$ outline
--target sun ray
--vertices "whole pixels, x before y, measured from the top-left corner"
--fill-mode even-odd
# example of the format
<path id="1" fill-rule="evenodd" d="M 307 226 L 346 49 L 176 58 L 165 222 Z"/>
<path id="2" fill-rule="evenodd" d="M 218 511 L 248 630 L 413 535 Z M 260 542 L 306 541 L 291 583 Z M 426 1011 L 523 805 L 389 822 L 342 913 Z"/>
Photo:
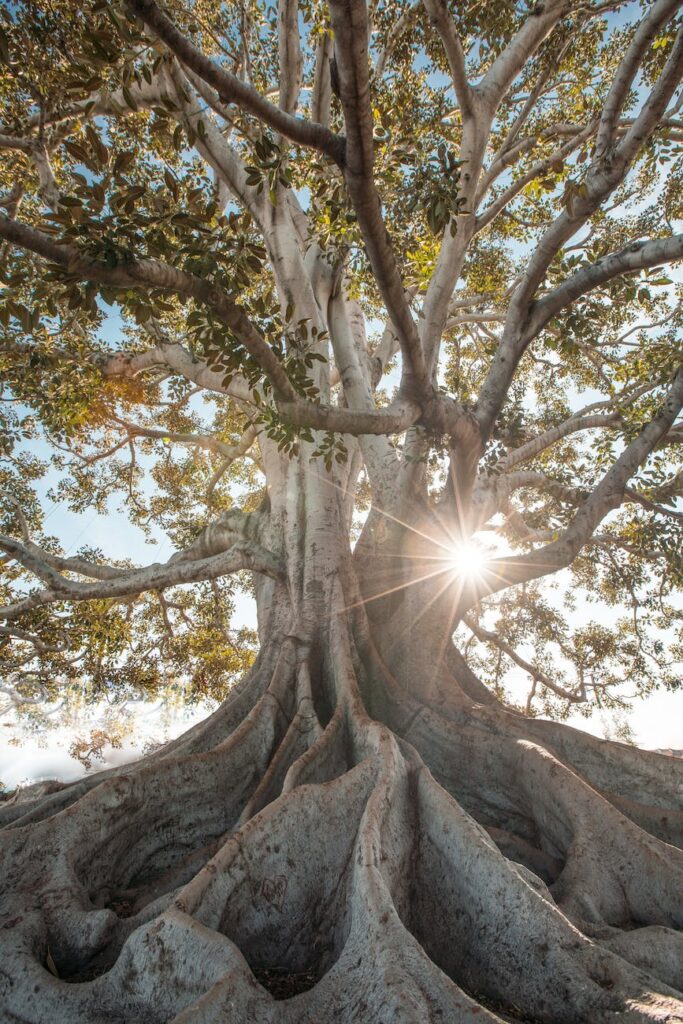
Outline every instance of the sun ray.
<path id="1" fill-rule="evenodd" d="M 418 529 L 378 506 L 374 505 L 373 510 L 378 513 L 432 544 L 436 545 L 448 553 L 451 549 L 450 545 Z M 344 493 L 344 489 L 340 485 L 334 481 L 313 470 L 309 470 L 309 472 L 328 484 Z"/>
<path id="2" fill-rule="evenodd" d="M 344 607 L 341 611 L 346 611 L 351 609 L 368 603 L 406 588 L 428 580 L 445 573 L 450 572 L 449 565 L 443 565 L 439 569 L 425 575 L 407 580 L 396 586 L 388 588 L 378 593 L 362 599 Z"/>

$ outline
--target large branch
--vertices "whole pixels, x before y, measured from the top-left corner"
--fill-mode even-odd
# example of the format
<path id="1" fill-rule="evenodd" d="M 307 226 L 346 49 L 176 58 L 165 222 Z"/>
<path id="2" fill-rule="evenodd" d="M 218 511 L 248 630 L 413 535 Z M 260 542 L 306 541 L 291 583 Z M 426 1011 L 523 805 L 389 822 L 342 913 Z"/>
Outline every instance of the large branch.
<path id="1" fill-rule="evenodd" d="M 19 549 L 13 547 L 14 542 L 12 538 L 0 535 L 0 549 L 4 550 L 10 559 L 15 557 L 26 568 L 44 582 L 51 583 L 55 577 L 55 573 L 67 572 L 102 581 L 107 581 L 122 578 L 130 574 L 131 570 L 106 564 L 98 563 L 76 556 L 67 557 L 56 555 L 40 547 L 30 540 L 25 540 Z"/>
<path id="2" fill-rule="evenodd" d="M 457 221 L 457 231 L 453 236 L 448 228 L 444 233 L 435 269 L 429 282 L 421 313 L 420 326 L 420 336 L 426 356 L 430 373 L 435 376 L 439 355 L 439 350 L 454 290 L 463 268 L 469 243 L 474 232 L 475 220 L 473 213 L 475 195 L 492 119 L 483 111 L 478 111 L 477 117 L 465 120 L 458 158 L 463 161 L 463 169 L 459 184 L 459 197 L 465 204 Z"/>
<path id="3" fill-rule="evenodd" d="M 349 196 L 357 217 L 375 279 L 399 339 L 404 361 L 404 376 L 412 378 L 409 386 L 418 399 L 430 396 L 431 388 L 419 335 L 411 314 L 389 236 L 382 216 L 381 203 L 374 180 L 374 131 L 369 71 L 367 11 L 364 0 L 331 0 L 330 4 L 340 96 L 346 125 L 346 152 L 342 167 Z"/>
<path id="4" fill-rule="evenodd" d="M 465 58 L 461 41 L 456 28 L 455 23 L 448 10 L 446 0 L 423 0 L 424 6 L 432 24 L 436 29 L 441 39 L 448 62 L 455 94 L 463 119 L 473 116 L 473 98 L 472 89 L 466 75 Z"/>
<path id="5" fill-rule="evenodd" d="M 497 59 L 479 84 L 466 92 L 455 26 L 439 0 L 425 0 L 425 4 L 441 35 L 448 54 L 457 94 L 461 93 L 465 107 L 463 113 L 463 132 L 459 157 L 464 162 L 460 184 L 460 196 L 464 201 L 463 216 L 458 218 L 458 230 L 454 236 L 446 232 L 423 306 L 420 333 L 429 371 L 435 372 L 440 343 L 453 290 L 461 273 L 468 244 L 475 231 L 483 226 L 475 220 L 476 198 L 487 141 L 494 116 L 509 87 L 528 61 L 570 6 L 567 0 L 555 0 L 537 7 Z"/>
<path id="6" fill-rule="evenodd" d="M 194 133 L 194 146 L 199 154 L 214 171 L 218 182 L 222 182 L 226 189 L 252 216 L 263 233 L 266 198 L 256 187 L 248 185 L 246 167 L 237 150 L 226 140 L 225 135 L 213 118 L 206 116 L 205 105 L 209 105 L 214 112 L 231 124 L 227 110 L 222 107 L 218 96 L 204 81 L 190 71 L 183 72 L 181 66 L 176 65 L 166 70 L 166 75 L 177 109 L 173 112 L 176 120 Z"/>
<path id="7" fill-rule="evenodd" d="M 388 435 L 401 433 L 420 419 L 421 413 L 420 407 L 410 399 L 399 397 L 384 409 L 366 412 L 302 402 L 278 401 L 278 411 L 286 422 L 298 427 L 310 426 L 317 429 L 341 433 L 347 433 L 357 436 L 365 434 Z"/>
<path id="8" fill-rule="evenodd" d="M 523 279 L 515 294 L 512 306 L 516 317 L 525 310 L 541 284 L 553 259 L 563 246 L 586 222 L 622 182 L 643 145 L 656 129 L 663 114 L 683 75 L 683 29 L 677 33 L 675 43 L 662 71 L 633 124 L 617 147 L 600 158 L 594 155 L 584 183 L 584 192 L 548 228 L 541 239 L 529 263 Z M 659 0 L 670 8 L 679 6 L 678 0 Z M 652 12 L 646 20 L 653 17 Z"/>
<path id="9" fill-rule="evenodd" d="M 483 598 L 513 585 L 539 578 L 568 566 L 591 537 L 606 515 L 622 503 L 629 480 L 671 428 L 683 407 L 683 364 L 678 370 L 659 414 L 648 423 L 627 447 L 580 507 L 571 523 L 558 539 L 541 548 L 521 556 L 512 556 L 492 560 L 488 565 L 481 581 L 465 584 L 460 600 L 460 614 Z"/>
<path id="10" fill-rule="evenodd" d="M 641 21 L 620 63 L 607 95 L 603 108 L 596 141 L 595 155 L 598 160 L 604 157 L 615 137 L 619 118 L 641 66 L 643 58 L 663 25 L 668 21 L 680 6 L 679 0 L 659 0 L 651 6 L 649 16 Z"/>
<path id="11" fill-rule="evenodd" d="M 298 0 L 278 0 L 278 45 L 280 72 L 279 107 L 288 114 L 293 115 L 297 107 L 302 78 L 302 59 L 298 21 L 299 13 Z"/>
<path id="12" fill-rule="evenodd" d="M 578 414 L 549 429 L 512 451 L 500 461 L 496 468 L 501 473 L 507 472 L 514 467 L 535 457 L 560 440 L 573 433 L 586 430 L 612 426 L 620 421 L 621 415 L 617 412 L 607 412 L 588 415 Z"/>
<path id="13" fill-rule="evenodd" d="M 278 411 L 293 426 L 304 426 L 356 435 L 401 433 L 420 418 L 420 407 L 408 400 L 398 399 L 384 409 L 364 412 L 301 401 L 292 402 L 278 400 Z M 169 343 L 157 345 L 141 353 L 118 353 L 101 360 L 104 375 L 112 377 L 133 377 L 153 367 L 166 366 L 174 372 L 203 388 L 227 395 L 255 407 L 251 390 L 244 378 L 236 375 L 227 386 L 223 382 L 223 374 L 213 370 L 204 362 L 195 359 L 190 351 L 181 345 Z"/>
<path id="14" fill-rule="evenodd" d="M 151 259 L 132 260 L 121 266 L 110 268 L 106 263 L 85 257 L 77 248 L 57 243 L 49 236 L 27 225 L 0 215 L 0 237 L 26 250 L 31 251 L 68 271 L 85 279 L 120 287 L 147 287 L 194 299 L 212 310 L 237 337 L 269 378 L 275 390 L 285 398 L 296 401 L 297 395 L 279 359 L 255 329 L 244 312 L 225 292 L 208 281 L 187 273 L 170 265 Z"/>
<path id="15" fill-rule="evenodd" d="M 331 68 L 331 62 L 333 51 L 333 43 L 328 33 L 324 33 L 322 37 L 318 42 L 316 49 L 314 78 L 310 104 L 312 117 L 315 122 L 328 126 L 330 120 L 332 93 Z"/>
<path id="16" fill-rule="evenodd" d="M 223 68 L 206 56 L 185 37 L 171 20 L 157 5 L 153 0 L 127 0 L 128 7 L 144 21 L 158 38 L 163 41 L 182 63 L 214 88 L 223 102 L 235 104 L 295 143 L 323 152 L 339 163 L 343 161 L 344 141 L 324 126 L 293 115 L 286 110 L 274 105 L 254 88 Z"/>
<path id="17" fill-rule="evenodd" d="M 542 283 L 552 261 L 561 248 L 582 226 L 624 179 L 633 160 L 646 140 L 656 128 L 681 78 L 683 71 L 683 32 L 679 32 L 663 70 L 633 124 L 617 147 L 600 157 L 594 156 L 584 186 L 584 193 L 573 206 L 564 211 L 544 233 L 513 296 L 503 337 L 481 390 L 477 405 L 477 416 L 484 436 L 488 436 L 492 425 L 503 403 L 519 361 L 534 334 L 528 330 L 529 311 L 535 294 Z M 662 10 L 669 19 L 679 5 L 675 0 L 659 0 L 643 21 L 662 25 Z"/>
<path id="18" fill-rule="evenodd" d="M 30 154 L 35 143 L 32 140 L 0 133 L 0 150 L 15 150 Z"/>
<path id="19" fill-rule="evenodd" d="M 511 83 L 569 7 L 568 0 L 554 0 L 538 6 L 498 58 L 478 85 L 466 88 L 460 46 L 454 24 L 441 0 L 425 0 L 425 5 L 442 37 L 448 56 L 457 97 L 463 111 L 463 130 L 459 157 L 464 163 L 459 185 L 459 193 L 464 205 L 454 236 L 448 230 L 444 236 L 435 270 L 430 281 L 423 306 L 420 333 L 429 372 L 435 374 L 439 349 L 454 288 L 461 273 L 468 245 L 477 227 L 475 219 L 476 199 L 486 147 L 493 118 Z"/>
<path id="20" fill-rule="evenodd" d="M 328 327 L 344 396 L 350 408 L 356 410 L 368 410 L 374 408 L 370 361 L 364 336 L 364 325 L 361 311 L 351 306 L 351 302 L 341 289 L 330 300 L 328 314 Z M 366 437 L 359 441 L 373 492 L 377 504 L 386 508 L 391 506 L 390 494 L 395 487 L 399 464 L 395 450 L 387 438 Z M 357 312 L 359 324 L 355 333 L 351 319 L 353 312 Z M 357 336 L 362 331 L 361 343 L 357 343 Z"/>
<path id="21" fill-rule="evenodd" d="M 149 370 L 160 367 L 167 369 L 202 388 L 235 398 L 242 403 L 255 405 L 252 392 L 246 379 L 240 375 L 233 377 L 228 384 L 224 383 L 224 374 L 210 368 L 206 362 L 196 359 L 191 351 L 182 345 L 159 338 L 158 342 L 150 348 L 140 352 L 131 352 L 119 351 L 96 355 L 96 361 L 105 377 L 119 377 L 132 379 Z"/>
<path id="22" fill-rule="evenodd" d="M 508 497 L 518 490 L 527 489 L 537 490 L 548 494 L 563 503 L 578 505 L 585 497 L 585 491 L 578 487 L 573 487 L 553 478 L 542 472 L 531 470 L 520 470 L 504 477 L 501 482 L 501 489 Z"/>
<path id="23" fill-rule="evenodd" d="M 631 243 L 620 251 L 603 257 L 595 263 L 578 271 L 542 298 L 534 305 L 527 332 L 533 337 L 555 316 L 578 298 L 619 276 L 683 259 L 683 233 L 673 236 Z"/>
<path id="24" fill-rule="evenodd" d="M 547 2 L 536 4 L 520 29 L 494 62 L 479 84 L 475 87 L 477 94 L 483 97 L 490 110 L 494 111 L 508 92 L 509 88 L 541 44 L 561 19 L 571 8 L 571 0 L 547 0 Z"/>
<path id="25" fill-rule="evenodd" d="M 210 282 L 158 261 L 147 259 L 131 261 L 124 267 L 110 268 L 103 262 L 85 258 L 78 250 L 66 245 L 60 245 L 40 231 L 0 214 L 0 237 L 24 249 L 34 252 L 84 279 L 121 287 L 147 287 L 192 298 L 212 309 L 236 336 L 260 366 L 273 385 L 277 408 L 283 418 L 294 426 L 356 434 L 388 434 L 402 432 L 420 417 L 420 409 L 412 402 L 401 399 L 385 410 L 359 413 L 311 402 L 301 398 L 292 385 L 282 364 L 275 353 L 255 329 L 242 309 L 223 291 Z"/>
<path id="26" fill-rule="evenodd" d="M 677 35 L 673 48 L 657 81 L 634 123 L 617 147 L 600 160 L 593 160 L 584 184 L 584 192 L 574 206 L 569 206 L 545 231 L 511 300 L 503 336 L 478 397 L 476 415 L 484 437 L 488 437 L 494 421 L 501 408 L 520 359 L 534 335 L 529 329 L 529 320 L 532 313 L 534 296 L 541 285 L 553 260 L 562 247 L 584 224 L 624 179 L 634 159 L 645 141 L 655 130 L 683 74 L 683 29 Z"/>
<path id="27" fill-rule="evenodd" d="M 282 565 L 277 557 L 253 541 L 239 540 L 227 550 L 209 557 L 184 561 L 176 557 L 163 564 L 156 563 L 97 583 L 75 581 L 64 577 L 26 545 L 11 537 L 1 535 L 0 548 L 48 584 L 47 588 L 35 592 L 22 599 L 0 608 L 0 618 L 10 621 L 35 608 L 66 601 L 107 600 L 121 600 L 137 596 L 144 592 L 164 590 L 169 587 L 215 579 L 226 574 L 246 569 L 278 579 L 283 575 Z M 87 575 L 93 575 L 92 565 Z"/>

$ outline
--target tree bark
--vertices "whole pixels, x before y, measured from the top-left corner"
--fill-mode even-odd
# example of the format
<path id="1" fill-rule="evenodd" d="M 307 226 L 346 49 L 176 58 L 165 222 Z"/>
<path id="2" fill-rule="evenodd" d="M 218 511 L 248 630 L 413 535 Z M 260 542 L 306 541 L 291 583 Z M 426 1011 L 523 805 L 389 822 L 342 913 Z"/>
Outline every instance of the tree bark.
<path id="1" fill-rule="evenodd" d="M 258 590 L 262 647 L 255 666 L 209 719 L 138 763 L 44 791 L 26 790 L 1 806 L 0 1018 L 8 1022 L 321 1022 L 531 1021 L 540 1022 L 683 1021 L 683 761 L 593 738 L 559 724 L 530 720 L 498 703 L 451 645 L 453 586 L 430 550 L 436 532 L 417 509 L 407 510 L 420 535 L 395 523 L 382 531 L 370 520 L 353 555 L 346 539 L 347 497 L 328 473 L 313 471 L 307 451 L 284 467 L 285 478 L 271 493 L 271 520 L 281 527 L 287 581 L 267 580 Z M 430 577 L 405 588 L 407 578 Z"/>

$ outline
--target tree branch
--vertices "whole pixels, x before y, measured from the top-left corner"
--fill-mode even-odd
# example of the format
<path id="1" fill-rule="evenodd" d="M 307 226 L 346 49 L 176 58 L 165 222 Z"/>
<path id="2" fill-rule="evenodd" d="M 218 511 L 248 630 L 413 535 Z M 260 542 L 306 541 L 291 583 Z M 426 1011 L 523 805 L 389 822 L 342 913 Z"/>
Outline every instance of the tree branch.
<path id="1" fill-rule="evenodd" d="M 412 378 L 409 384 L 404 381 L 404 389 L 410 394 L 413 390 L 417 399 L 431 394 L 431 385 L 418 332 L 408 305 L 389 236 L 382 217 L 380 199 L 375 185 L 373 173 L 374 159 L 373 118 L 370 94 L 367 11 L 364 0 L 331 0 L 330 7 L 341 101 L 344 112 L 347 137 L 343 173 L 349 196 L 356 214 L 376 281 L 399 339 L 404 360 L 403 375 Z"/>
<path id="2" fill-rule="evenodd" d="M 479 232 L 489 225 L 522 190 L 530 182 L 544 176 L 556 161 L 562 161 L 590 138 L 596 128 L 593 123 L 586 128 L 580 131 L 547 157 L 535 164 L 517 178 L 476 217 L 475 233 Z"/>
<path id="3" fill-rule="evenodd" d="M 35 608 L 65 601 L 108 600 L 119 600 L 137 596 L 143 592 L 214 579 L 229 573 L 247 569 L 277 579 L 283 576 L 283 567 L 276 556 L 252 541 L 239 540 L 230 548 L 210 557 L 188 560 L 174 558 L 163 564 L 156 563 L 97 583 L 77 582 L 64 578 L 25 546 L 13 538 L 1 535 L 0 547 L 45 582 L 49 586 L 0 609 L 0 618 L 10 621 Z"/>
<path id="4" fill-rule="evenodd" d="M 548 2 L 536 5 L 522 27 L 496 59 L 482 80 L 475 88 L 475 92 L 484 99 L 492 113 L 498 107 L 508 90 L 527 62 L 561 19 L 571 8 L 570 0 L 548 0 Z"/>
<path id="5" fill-rule="evenodd" d="M 200 448 L 222 455 L 232 461 L 241 453 L 241 444 L 235 445 L 230 445 L 211 435 L 205 435 L 188 432 L 181 432 L 150 427 L 130 422 L 112 414 L 111 420 L 125 429 L 129 437 L 140 437 L 165 441 L 169 441 Z M 256 428 L 250 427 L 248 435 L 251 439 L 249 443 L 252 444 L 257 432 Z"/>
<path id="6" fill-rule="evenodd" d="M 286 114 L 293 115 L 297 107 L 302 77 L 302 59 L 298 19 L 299 12 L 298 0 L 278 0 L 278 46 L 280 73 L 279 106 Z"/>
<path id="7" fill-rule="evenodd" d="M 533 458 L 561 439 L 575 432 L 604 427 L 613 426 L 622 419 L 618 412 L 611 413 L 588 415 L 576 415 L 551 428 L 512 451 L 499 462 L 496 468 L 503 474 L 516 466 Z"/>
<path id="8" fill-rule="evenodd" d="M 250 85 L 224 69 L 207 57 L 188 40 L 153 0 L 127 0 L 128 7 L 149 26 L 157 37 L 164 42 L 179 60 L 214 88 L 223 102 L 233 103 L 254 116 L 293 142 L 325 153 L 338 163 L 342 163 L 344 158 L 344 144 L 341 138 L 322 125 L 297 117 L 273 104 Z"/>
<path id="9" fill-rule="evenodd" d="M 375 408 L 368 354 L 363 345 L 357 345 L 349 316 L 349 301 L 341 289 L 329 302 L 328 325 L 336 362 L 344 395 L 350 408 L 356 410 L 366 410 Z M 379 505 L 385 508 L 391 506 L 388 492 L 394 488 L 398 469 L 398 459 L 394 449 L 386 438 L 368 438 L 360 439 L 361 448 L 371 484 Z"/>
<path id="10" fill-rule="evenodd" d="M 683 259 L 683 234 L 632 243 L 620 251 L 603 257 L 593 265 L 583 268 L 545 295 L 534 305 L 527 332 L 533 337 L 562 309 L 580 297 L 620 275 Z"/>
<path id="11" fill-rule="evenodd" d="M 550 677 L 525 659 L 508 643 L 497 633 L 486 629 L 474 621 L 473 616 L 466 616 L 463 621 L 473 634 L 482 642 L 491 644 L 508 656 L 511 660 L 531 676 L 534 680 L 547 688 L 562 698 L 572 703 L 580 703 L 586 700 L 585 692 L 577 691 L 571 691 L 552 681 Z M 529 703 L 526 708 L 529 710 Z"/>
<path id="12" fill-rule="evenodd" d="M 640 69 L 643 56 L 650 48 L 659 30 L 673 15 L 680 6 L 677 0 L 658 0 L 652 6 L 647 17 L 640 22 L 613 79 L 602 110 L 595 148 L 595 159 L 601 160 L 614 140 L 620 114 L 628 98 L 631 87 Z"/>
<path id="13" fill-rule="evenodd" d="M 314 121 L 329 127 L 332 94 L 330 65 L 333 51 L 333 43 L 328 33 L 324 33 L 316 46 L 314 81 L 311 98 L 311 115 Z"/>
<path id="14" fill-rule="evenodd" d="M 386 67 L 387 62 L 401 37 L 408 27 L 416 11 L 420 7 L 421 0 L 414 0 L 406 8 L 391 28 L 386 37 L 382 48 L 378 56 L 375 66 L 374 72 L 377 79 L 381 78 Z"/>
<path id="15" fill-rule="evenodd" d="M 441 39 L 448 62 L 457 102 L 464 120 L 473 116 L 474 112 L 473 94 L 472 89 L 466 75 L 465 60 L 462 44 L 445 0 L 423 0 L 424 6 L 429 16 L 430 22 L 436 29 Z"/>
<path id="16" fill-rule="evenodd" d="M 461 614 L 484 597 L 516 584 L 529 581 L 556 571 L 569 565 L 607 514 L 622 503 L 628 480 L 668 432 L 683 407 L 683 365 L 681 365 L 658 415 L 649 422 L 629 444 L 578 510 L 571 523 L 558 539 L 542 548 L 523 555 L 492 560 L 487 567 L 482 582 L 473 582 L 464 586 L 460 602 Z"/>
<path id="17" fill-rule="evenodd" d="M 276 391 L 287 399 L 296 401 L 298 397 L 279 359 L 254 328 L 243 311 L 225 292 L 206 280 L 196 277 L 174 267 L 151 259 L 134 260 L 115 268 L 108 267 L 105 263 L 86 257 L 75 247 L 57 244 L 51 237 L 27 225 L 0 215 L 0 236 L 24 249 L 31 251 L 62 267 L 71 274 L 78 275 L 85 279 L 120 287 L 145 286 L 191 298 L 211 308 L 235 334 L 270 379 Z"/>
<path id="18" fill-rule="evenodd" d="M 355 434 L 388 434 L 402 432 L 420 417 L 420 408 L 409 400 L 399 399 L 385 410 L 363 413 L 358 413 L 308 401 L 300 397 L 292 385 L 278 357 L 253 326 L 239 306 L 224 292 L 209 281 L 195 277 L 173 267 L 151 259 L 141 259 L 111 270 L 106 264 L 84 257 L 73 247 L 58 244 L 40 231 L 0 214 L 0 237 L 43 257 L 86 279 L 122 287 L 141 285 L 193 298 L 211 308 L 234 333 L 264 371 L 273 385 L 277 409 L 285 420 L 295 426 Z M 145 362 L 154 356 L 144 356 L 140 361 Z"/>

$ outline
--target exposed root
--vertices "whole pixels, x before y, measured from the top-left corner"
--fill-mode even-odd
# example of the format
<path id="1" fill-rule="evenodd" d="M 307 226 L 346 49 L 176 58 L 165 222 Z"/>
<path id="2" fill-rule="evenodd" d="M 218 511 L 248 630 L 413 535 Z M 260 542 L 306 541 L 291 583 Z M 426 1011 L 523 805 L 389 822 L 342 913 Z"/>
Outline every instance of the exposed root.
<path id="1" fill-rule="evenodd" d="M 677 759 L 617 742 L 602 740 L 574 728 L 547 721 L 524 719 L 520 734 L 554 750 L 559 758 L 571 765 L 595 787 L 610 794 L 656 808 L 683 810 L 683 759 Z M 510 716 L 503 711 L 506 730 Z"/>
<path id="2" fill-rule="evenodd" d="M 143 767 L 186 754 L 200 753 L 211 749 L 237 728 L 263 693 L 274 664 L 274 651 L 271 645 L 263 651 L 254 667 L 214 713 L 188 730 L 181 736 L 139 761 L 130 764 L 96 773 L 74 782 L 65 784 L 49 782 L 17 791 L 15 798 L 0 804 L 0 828 L 12 825 L 21 826 L 42 820 L 55 814 L 79 800 L 82 796 L 108 779 L 120 777 Z"/>
<path id="3" fill-rule="evenodd" d="M 663 843 L 640 829 L 552 754 L 535 744 L 519 743 L 518 775 L 540 832 L 548 842 L 560 850 L 566 865 L 552 889 L 556 900 L 572 917 L 618 925 L 632 923 L 683 926 L 683 851 Z"/>
<path id="4" fill-rule="evenodd" d="M 418 936 L 432 958 L 449 974 L 464 979 L 468 987 L 522 1008 L 536 1020 L 563 1022 L 640 1019 L 657 1004 L 656 1020 L 674 1020 L 683 1007 L 662 985 L 656 1000 L 652 996 L 653 979 L 639 973 L 582 935 L 556 907 L 543 886 L 531 884 L 527 875 L 513 866 L 428 774 L 422 774 L 420 790 L 421 840 L 416 868 L 416 902 L 412 917 L 422 929 Z"/>
<path id="5" fill-rule="evenodd" d="M 582 739 L 475 702 L 476 687 L 450 700 L 451 674 L 439 676 L 429 701 L 416 699 L 399 665 L 393 674 L 362 637 L 356 647 L 343 616 L 333 620 L 323 658 L 292 637 L 262 654 L 258 669 L 213 719 L 164 751 L 123 771 L 89 778 L 87 784 L 33 797 L 24 814 L 11 812 L 2 835 L 3 891 L 0 930 L 0 1019 L 35 1024 L 102 1024 L 116 1020 L 154 1024 L 246 1023 L 439 1024 L 512 1021 L 597 1024 L 683 1021 L 682 852 L 656 835 L 678 827 L 665 777 L 666 760 Z M 620 782 L 621 763 L 634 787 Z M 648 799 L 659 784 L 657 804 Z"/>

